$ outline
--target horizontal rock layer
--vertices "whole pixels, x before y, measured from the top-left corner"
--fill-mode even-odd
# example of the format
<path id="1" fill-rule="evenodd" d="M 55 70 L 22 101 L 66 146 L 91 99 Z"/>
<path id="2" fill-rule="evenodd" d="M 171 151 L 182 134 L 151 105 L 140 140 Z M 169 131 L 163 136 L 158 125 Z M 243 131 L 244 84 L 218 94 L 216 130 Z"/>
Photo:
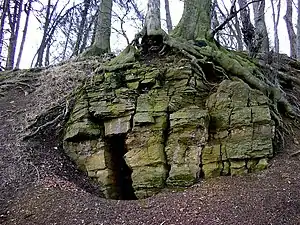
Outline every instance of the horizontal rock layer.
<path id="1" fill-rule="evenodd" d="M 94 75 L 79 95 L 71 116 L 65 130 L 64 141 L 64 148 L 66 152 L 89 176 L 98 181 L 107 197 L 112 198 L 119 198 L 120 189 L 124 188 L 123 182 L 128 182 L 132 185 L 134 193 L 139 199 L 155 194 L 165 187 L 184 187 L 192 185 L 201 178 L 207 178 L 225 175 L 237 175 L 261 170 L 266 168 L 268 159 L 273 156 L 272 142 L 275 130 L 268 105 L 268 98 L 258 91 L 252 89 L 242 81 L 234 81 L 226 80 L 220 83 L 215 93 L 210 94 L 202 81 L 192 70 L 185 59 L 175 64 L 167 64 L 158 69 L 153 66 L 135 64 L 131 69 Z"/>

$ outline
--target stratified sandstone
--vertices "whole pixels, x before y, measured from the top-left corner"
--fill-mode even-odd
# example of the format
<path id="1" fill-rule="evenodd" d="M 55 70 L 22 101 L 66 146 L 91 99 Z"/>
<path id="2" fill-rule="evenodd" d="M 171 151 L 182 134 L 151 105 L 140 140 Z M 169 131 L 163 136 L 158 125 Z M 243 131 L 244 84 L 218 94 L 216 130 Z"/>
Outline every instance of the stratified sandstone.
<path id="1" fill-rule="evenodd" d="M 226 175 L 238 175 L 265 169 L 268 165 L 267 160 L 274 155 L 272 143 L 275 128 L 270 113 L 268 105 L 268 98 L 258 91 L 252 89 L 241 80 L 225 80 L 218 85 L 212 93 L 202 82 L 202 78 L 193 73 L 186 60 L 182 59 L 175 63 L 171 60 L 163 65 L 158 66 L 135 63 L 130 69 L 96 74 L 86 83 L 78 95 L 76 103 L 66 128 L 64 138 L 64 147 L 66 152 L 89 176 L 98 181 L 107 197 L 123 199 L 130 198 L 134 195 L 139 198 L 151 196 L 166 187 L 184 187 L 192 185 L 200 179 Z M 130 191 L 132 196 L 126 196 Z"/>

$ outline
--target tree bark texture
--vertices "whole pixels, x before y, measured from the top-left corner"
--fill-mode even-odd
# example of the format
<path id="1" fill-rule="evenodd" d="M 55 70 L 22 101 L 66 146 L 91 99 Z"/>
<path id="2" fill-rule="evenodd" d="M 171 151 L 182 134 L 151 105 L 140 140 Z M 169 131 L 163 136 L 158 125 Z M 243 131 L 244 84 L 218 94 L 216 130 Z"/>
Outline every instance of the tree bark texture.
<path id="1" fill-rule="evenodd" d="M 110 46 L 111 26 L 112 5 L 112 0 L 102 0 L 100 6 L 99 14 L 98 16 L 97 27 L 94 44 L 92 45 L 101 51 L 101 53 L 106 53 L 111 51 Z"/>
<path id="2" fill-rule="evenodd" d="M 211 38 L 209 34 L 211 23 L 211 18 L 210 14 L 211 8 L 211 0 L 186 0 L 184 3 L 183 15 L 179 23 L 172 33 L 172 35 L 176 37 L 180 37 L 187 40 L 198 40 L 209 39 Z"/>
<path id="3" fill-rule="evenodd" d="M 261 0 L 261 1 L 253 3 L 254 16 L 255 28 L 255 42 L 257 46 L 258 50 L 258 52 L 265 52 L 265 53 L 269 52 L 269 41 L 267 29 L 265 21 L 265 0 Z"/>
<path id="4" fill-rule="evenodd" d="M 255 30 L 250 18 L 250 12 L 249 7 L 247 7 L 241 11 L 240 14 L 242 25 L 242 30 L 244 42 L 246 45 L 250 55 L 253 55 L 256 50 L 255 49 L 254 42 L 255 34 Z M 247 4 L 247 0 L 238 0 L 238 3 L 240 8 L 244 8 Z"/>
<path id="5" fill-rule="evenodd" d="M 146 25 L 145 23 L 146 29 L 146 34 L 149 36 L 153 35 L 157 35 L 160 30 L 161 32 L 161 26 L 160 7 L 160 0 L 149 0 L 148 3 L 148 9 L 146 17 Z"/>
<path id="6" fill-rule="evenodd" d="M 238 51 L 242 51 L 243 49 L 243 40 L 242 33 L 239 20 L 238 17 L 235 17 L 234 22 L 233 20 L 233 25 L 236 31 L 237 48 Z"/>
<path id="7" fill-rule="evenodd" d="M 166 17 L 167 29 L 169 34 L 171 32 L 173 28 L 172 23 L 171 15 L 170 13 L 169 0 L 165 0 L 165 5 Z"/>
<path id="8" fill-rule="evenodd" d="M 9 4 L 9 0 L 4 0 L 2 7 L 2 14 L 0 18 L 0 58 L 2 55 L 2 51 L 4 39 L 4 31 L 5 19 L 6 17 Z M 1 65 L 1 59 L 0 61 L 0 67 Z"/>
<path id="9" fill-rule="evenodd" d="M 286 15 L 284 16 L 284 20 L 285 20 L 289 37 L 290 45 L 290 57 L 295 58 L 297 57 L 296 42 L 296 35 L 294 31 L 293 25 L 292 18 L 293 5 L 292 0 L 286 0 L 287 7 L 286 11 Z"/>
<path id="10" fill-rule="evenodd" d="M 278 27 L 280 15 L 281 4 L 281 0 L 278 0 L 277 7 L 277 15 L 275 12 L 275 0 L 271 0 L 272 12 L 273 23 L 274 29 L 274 49 L 275 53 L 279 53 L 279 42 L 278 31 Z M 300 20 L 300 17 L 299 18 Z"/>
<path id="11" fill-rule="evenodd" d="M 300 0 L 298 0 L 298 8 L 297 23 L 297 59 L 300 59 Z"/>

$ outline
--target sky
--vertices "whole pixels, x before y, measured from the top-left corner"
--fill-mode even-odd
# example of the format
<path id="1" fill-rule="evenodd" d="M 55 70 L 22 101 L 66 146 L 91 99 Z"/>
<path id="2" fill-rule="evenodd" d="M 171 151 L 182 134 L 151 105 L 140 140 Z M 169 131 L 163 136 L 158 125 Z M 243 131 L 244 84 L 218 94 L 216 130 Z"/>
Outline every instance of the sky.
<path id="1" fill-rule="evenodd" d="M 32 60 L 37 50 L 42 34 L 38 21 L 31 15 L 30 23 L 28 30 L 28 34 L 24 49 L 23 55 L 20 67 L 23 68 L 29 68 Z M 286 7 L 283 0 L 281 8 L 281 13 L 279 25 L 280 52 L 283 53 L 289 54 L 289 41 L 285 23 L 283 17 L 285 14 Z M 174 27 L 178 23 L 181 17 L 183 9 L 183 1 L 177 0 L 170 0 L 170 8 L 173 25 Z M 273 35 L 272 9 L 269 1 L 267 0 L 266 3 L 266 16 L 265 16 L 268 29 L 270 35 L 271 46 L 273 46 Z M 112 51 L 116 51 L 121 50 L 126 47 L 126 41 L 124 38 L 113 33 L 111 39 L 111 45 Z M 125 23 L 125 28 L 128 36 L 131 41 L 138 30 L 134 29 L 130 23 Z M 162 25 L 165 26 L 165 19 L 164 0 L 161 0 L 161 13 Z M 139 2 L 142 9 L 146 12 L 147 6 L 147 2 L 148 1 L 144 0 Z M 66 0 L 62 0 L 58 3 L 62 6 Z M 225 4 L 230 4 L 230 0 L 224 0 Z M 296 9 L 293 10 L 294 16 L 296 16 Z M 118 27 L 118 24 L 114 23 L 113 26 Z M 43 2 L 47 2 L 47 0 L 40 0 Z M 296 18 L 294 18 L 294 22 L 296 22 Z"/>

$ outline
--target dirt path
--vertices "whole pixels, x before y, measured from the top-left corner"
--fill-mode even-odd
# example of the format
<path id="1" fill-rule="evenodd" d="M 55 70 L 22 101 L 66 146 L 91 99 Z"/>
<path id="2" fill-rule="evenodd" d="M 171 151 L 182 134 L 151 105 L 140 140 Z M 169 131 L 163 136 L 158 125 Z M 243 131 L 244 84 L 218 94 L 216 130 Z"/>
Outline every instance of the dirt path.
<path id="1" fill-rule="evenodd" d="M 27 186 L 32 180 L 31 174 L 33 169 L 28 159 L 28 154 L 26 154 L 24 145 L 22 146 L 18 140 L 18 130 L 23 129 L 19 125 L 26 111 L 26 102 L 23 102 L 24 92 L 15 90 L 8 92 L 5 96 L 0 99 L 0 174 L 0 223 L 7 217 L 7 213 L 6 209 L 12 198 L 16 196 L 16 193 Z"/>
<path id="2" fill-rule="evenodd" d="M 31 143 L 26 147 L 24 143 L 18 141 L 18 133 L 22 128 L 22 120 L 26 112 L 25 109 L 30 106 L 30 94 L 25 97 L 23 92 L 12 91 L 0 100 L 0 156 L 0 223 L 25 225 L 34 224 L 57 224 L 68 225 L 85 224 L 89 225 L 146 224 L 162 225 L 193 224 L 286 224 L 300 224 L 300 161 L 299 156 L 289 157 L 290 153 L 295 151 L 300 147 L 293 144 L 292 140 L 288 140 L 285 152 L 278 155 L 271 161 L 271 166 L 267 171 L 242 177 L 224 177 L 205 181 L 181 192 L 162 193 L 146 200 L 130 201 L 121 201 L 107 200 L 96 196 L 97 190 L 74 167 L 60 151 L 60 147 L 55 141 L 55 135 L 50 133 L 37 143 Z"/>

